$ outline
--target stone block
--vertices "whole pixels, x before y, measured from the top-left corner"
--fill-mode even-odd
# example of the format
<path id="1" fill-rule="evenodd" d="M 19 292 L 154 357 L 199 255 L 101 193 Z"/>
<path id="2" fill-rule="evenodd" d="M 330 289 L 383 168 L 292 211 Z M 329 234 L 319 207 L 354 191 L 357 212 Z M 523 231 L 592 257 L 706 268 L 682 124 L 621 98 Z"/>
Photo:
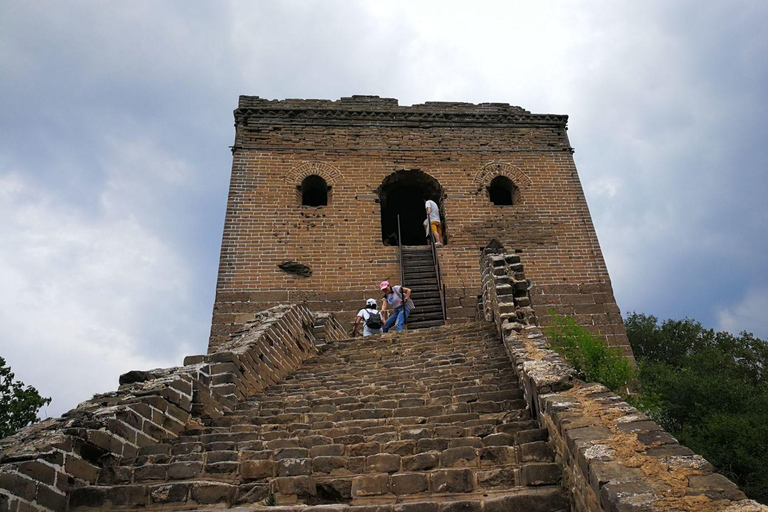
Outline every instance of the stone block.
<path id="1" fill-rule="evenodd" d="M 274 475 L 274 462 L 270 460 L 246 460 L 242 462 L 241 461 L 239 470 L 241 477 L 245 480 L 257 480 L 269 478 Z"/>
<path id="2" fill-rule="evenodd" d="M 639 468 L 629 468 L 619 462 L 607 461 L 592 461 L 589 465 L 589 484 L 592 488 L 595 494 L 599 494 L 601 488 L 609 482 L 616 483 L 620 483 L 640 481 L 644 478 L 644 473 Z"/>
<path id="3" fill-rule="evenodd" d="M 607 483 L 600 488 L 599 499 L 601 508 L 609 512 L 650 512 L 656 510 L 655 503 L 657 499 L 652 486 L 648 482 L 635 481 L 633 482 L 611 482 Z"/>
<path id="4" fill-rule="evenodd" d="M 382 447 L 382 451 L 386 453 L 390 453 L 395 454 L 402 456 L 407 456 L 415 454 L 416 444 L 414 441 L 407 440 L 409 441 L 394 441 L 386 443 L 386 445 Z"/>
<path id="5" fill-rule="evenodd" d="M 170 484 L 164 484 L 150 487 L 149 492 L 150 501 L 154 504 L 177 503 L 181 503 L 186 501 L 189 495 L 191 484 L 187 483 L 174 483 Z"/>
<path id="6" fill-rule="evenodd" d="M 383 474 L 375 474 L 353 477 L 351 491 L 352 497 L 373 496 L 387 494 L 389 493 L 389 475 L 385 473 Z"/>
<path id="7" fill-rule="evenodd" d="M 391 492 L 397 495 L 412 495 L 427 491 L 428 487 L 428 483 L 427 476 L 422 473 L 399 473 L 401 474 L 396 474 L 391 477 Z"/>
<path id="8" fill-rule="evenodd" d="M 481 466 L 486 467 L 498 465 L 502 465 L 513 464 L 517 462 L 517 455 L 514 447 L 510 446 L 493 446 L 489 447 L 485 447 L 480 450 Z"/>
<path id="9" fill-rule="evenodd" d="M 237 492 L 237 487 L 224 483 L 213 482 L 205 481 L 201 482 L 197 481 L 191 485 L 190 496 L 193 501 L 199 504 L 233 504 Z"/>
<path id="10" fill-rule="evenodd" d="M 520 479 L 517 485 L 526 486 L 557 485 L 561 481 L 563 473 L 562 467 L 558 464 L 554 463 L 529 463 L 520 467 L 519 471 Z"/>
<path id="11" fill-rule="evenodd" d="M 200 462 L 178 462 L 169 464 L 168 471 L 168 478 L 174 480 L 181 480 L 190 479 L 200 474 L 203 469 L 203 464 Z"/>
<path id="12" fill-rule="evenodd" d="M 504 433 L 495 433 L 497 434 L 492 434 L 483 438 L 483 442 L 484 446 L 510 446 L 515 444 L 514 436 Z"/>
<path id="13" fill-rule="evenodd" d="M 402 503 L 394 505 L 393 512 L 438 512 L 438 504 L 433 501 L 420 501 L 422 502 L 406 503 Z"/>
<path id="14" fill-rule="evenodd" d="M 553 460 L 554 456 L 554 451 L 548 442 L 538 441 L 519 445 L 520 455 L 520 462 L 529 462 L 533 461 L 540 462 L 548 462 Z"/>
<path id="15" fill-rule="evenodd" d="M 324 445 L 314 446 L 309 449 L 309 457 L 313 458 L 318 457 L 338 457 L 344 455 L 344 444 L 326 444 Z"/>
<path id="16" fill-rule="evenodd" d="M 567 512 L 571 510 L 571 506 L 567 491 L 563 489 L 555 489 L 547 492 L 531 494 L 532 493 L 522 493 L 495 498 L 490 498 L 484 501 L 484 512 L 507 512 L 514 511 L 537 512 Z"/>
<path id="17" fill-rule="evenodd" d="M 443 451 L 440 456 L 440 465 L 443 467 L 472 467 L 478 465 L 479 458 L 475 449 L 467 446 L 465 447 L 450 448 Z"/>
<path id="18" fill-rule="evenodd" d="M 508 467 L 506 468 L 483 470 L 477 472 L 477 479 L 478 487 L 485 489 L 500 487 L 503 488 L 510 488 L 515 486 L 515 473 L 514 469 Z"/>
<path id="19" fill-rule="evenodd" d="M 482 508 L 482 502 L 475 500 L 463 500 L 461 501 L 455 501 L 440 503 L 438 508 L 439 512 L 481 512 Z"/>
<path id="20" fill-rule="evenodd" d="M 715 500 L 725 499 L 736 501 L 746 499 L 744 493 L 731 481 L 722 475 L 716 473 L 708 475 L 693 475 L 688 478 L 688 495 L 703 495 Z"/>
<path id="21" fill-rule="evenodd" d="M 368 472 L 387 473 L 392 473 L 397 472 L 400 468 L 401 457 L 399 455 L 383 453 L 369 456 L 366 460 L 366 464 Z"/>
<path id="22" fill-rule="evenodd" d="M 471 492 L 475 489 L 474 473 L 469 469 L 441 469 L 433 472 L 431 476 L 432 491 L 440 493 L 462 493 Z"/>
<path id="23" fill-rule="evenodd" d="M 56 470 L 51 466 L 43 463 L 37 460 L 32 460 L 19 463 L 16 468 L 18 472 L 46 485 L 52 486 L 55 484 L 56 474 Z"/>
<path id="24" fill-rule="evenodd" d="M 167 476 L 168 465 L 164 464 L 145 464 L 134 469 L 134 478 L 136 482 L 139 482 L 151 480 L 157 480 L 164 481 Z"/>
<path id="25" fill-rule="evenodd" d="M 312 464 L 311 459 L 282 459 L 275 462 L 275 471 L 278 477 L 287 477 L 303 475 L 310 475 L 312 472 Z"/>
<path id="26" fill-rule="evenodd" d="M 420 453 L 413 456 L 407 456 L 402 458 L 402 469 L 405 471 L 421 471 L 433 469 L 439 465 L 439 454 L 434 452 L 428 452 L 424 453 Z"/>
<path id="27" fill-rule="evenodd" d="M 347 458 L 339 456 L 320 456 L 312 458 L 312 469 L 314 472 L 331 474 L 332 472 L 346 469 Z"/>
<path id="28" fill-rule="evenodd" d="M 307 497 L 316 496 L 316 480 L 310 476 L 295 476 L 293 477 L 279 477 L 272 480 L 272 488 L 274 492 L 286 495 L 293 495 L 301 497 Z"/>

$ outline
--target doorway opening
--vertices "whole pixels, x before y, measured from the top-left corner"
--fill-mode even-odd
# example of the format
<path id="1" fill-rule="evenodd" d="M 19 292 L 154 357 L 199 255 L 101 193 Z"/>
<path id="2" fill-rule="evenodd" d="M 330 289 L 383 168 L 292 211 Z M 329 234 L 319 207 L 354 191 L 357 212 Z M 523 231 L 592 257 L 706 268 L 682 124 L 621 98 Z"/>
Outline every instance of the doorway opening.
<path id="1" fill-rule="evenodd" d="M 386 245 L 398 245 L 398 238 L 397 216 L 400 215 L 400 230 L 403 245 L 426 245 L 427 241 L 425 228 L 423 223 L 426 219 L 426 213 L 423 198 L 425 194 L 429 195 L 438 205 L 441 211 L 441 227 L 443 231 L 443 238 L 445 243 L 445 228 L 442 203 L 443 192 L 439 182 L 429 175 L 417 169 L 397 171 L 385 178 L 377 191 L 380 197 L 381 209 L 382 242 Z"/>

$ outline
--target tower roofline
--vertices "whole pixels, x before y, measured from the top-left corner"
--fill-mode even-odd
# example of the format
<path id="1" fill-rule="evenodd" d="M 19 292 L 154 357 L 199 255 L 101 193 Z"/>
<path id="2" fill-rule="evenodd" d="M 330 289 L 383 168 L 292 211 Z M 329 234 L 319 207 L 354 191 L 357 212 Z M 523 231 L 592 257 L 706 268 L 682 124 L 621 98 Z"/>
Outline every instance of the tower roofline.
<path id="1" fill-rule="evenodd" d="M 240 96 L 238 108 L 234 112 L 236 126 L 248 128 L 266 124 L 363 125 L 395 125 L 420 127 L 452 125 L 457 126 L 552 126 L 566 128 L 568 116 L 555 114 L 534 114 L 520 107 L 502 103 L 428 102 L 409 106 L 400 106 L 397 99 L 374 96 L 359 96 L 345 97 L 338 100 L 298 99 L 269 100 L 255 96 Z"/>

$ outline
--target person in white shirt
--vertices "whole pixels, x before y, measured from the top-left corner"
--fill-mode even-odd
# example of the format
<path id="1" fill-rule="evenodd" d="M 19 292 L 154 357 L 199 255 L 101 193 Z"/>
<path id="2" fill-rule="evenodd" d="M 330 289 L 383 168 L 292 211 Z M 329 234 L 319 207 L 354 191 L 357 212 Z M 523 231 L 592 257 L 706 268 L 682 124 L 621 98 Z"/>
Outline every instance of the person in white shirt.
<path id="1" fill-rule="evenodd" d="M 431 227 L 432 232 L 435 238 L 435 245 L 439 247 L 443 245 L 441 230 L 441 223 L 440 214 L 438 206 L 430 197 L 431 196 L 425 194 L 423 198 L 428 221 Z"/>
<path id="2" fill-rule="evenodd" d="M 377 303 L 375 299 L 371 298 L 366 301 L 366 307 L 358 312 L 353 328 L 351 332 L 352 337 L 357 336 L 357 331 L 361 321 L 363 324 L 363 336 L 368 336 L 382 333 L 383 321 L 381 314 L 377 309 Z"/>

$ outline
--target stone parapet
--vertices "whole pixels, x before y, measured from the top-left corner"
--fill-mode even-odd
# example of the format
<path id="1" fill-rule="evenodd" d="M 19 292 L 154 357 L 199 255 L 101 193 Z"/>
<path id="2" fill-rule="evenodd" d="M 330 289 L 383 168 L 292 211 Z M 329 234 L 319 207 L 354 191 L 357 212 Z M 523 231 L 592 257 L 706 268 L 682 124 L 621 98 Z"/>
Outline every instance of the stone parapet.
<path id="1" fill-rule="evenodd" d="M 316 124 L 379 124 L 383 123 L 412 126 L 449 124 L 453 126 L 478 125 L 552 125 L 564 127 L 568 119 L 567 115 L 533 114 L 520 107 L 502 103 L 427 102 L 410 106 L 400 106 L 397 99 L 374 96 L 353 96 L 334 101 L 328 100 L 269 100 L 253 96 L 240 96 L 238 108 L 234 113 L 237 126 L 254 127 L 264 122 L 291 124 L 309 123 Z"/>
<path id="2" fill-rule="evenodd" d="M 50 419 L 34 425 L 0 441 L 0 511 L 62 511 L 68 509 L 68 496 L 71 489 L 99 483 L 102 468 L 118 465 L 120 461 L 137 457 L 141 450 L 177 437 L 182 431 L 194 429 L 195 425 L 222 417 L 246 397 L 262 391 L 302 365 L 304 361 L 317 353 L 314 330 L 315 320 L 306 307 L 282 305 L 256 314 L 210 354 L 186 357 L 184 366 L 146 371 L 131 371 L 121 376 L 118 391 L 97 395 L 56 419 Z M 330 335 L 325 341 L 339 339 L 338 323 L 331 317 L 323 319 Z"/>
<path id="3" fill-rule="evenodd" d="M 482 314 L 486 320 L 495 321 L 506 350 L 515 368 L 531 412 L 541 427 L 547 429 L 558 458 L 565 470 L 564 481 L 571 494 L 572 511 L 652 511 L 676 510 L 704 512 L 717 511 L 768 511 L 768 507 L 747 499 L 734 483 L 716 472 L 706 460 L 681 444 L 653 421 L 602 385 L 580 381 L 574 369 L 558 354 L 549 348 L 546 337 L 526 307 L 516 303 L 518 299 L 510 289 L 510 282 L 523 277 L 522 265 L 516 255 L 495 254 L 486 249 L 481 260 L 483 291 Z"/>

